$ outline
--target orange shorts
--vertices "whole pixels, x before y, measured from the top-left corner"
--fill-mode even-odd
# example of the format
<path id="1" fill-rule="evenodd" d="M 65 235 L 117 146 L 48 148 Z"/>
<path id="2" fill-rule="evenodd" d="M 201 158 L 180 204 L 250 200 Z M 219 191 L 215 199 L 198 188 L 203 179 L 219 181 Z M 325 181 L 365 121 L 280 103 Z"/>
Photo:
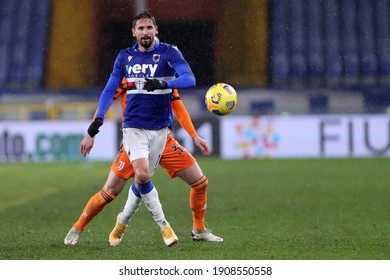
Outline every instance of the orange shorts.
<path id="1" fill-rule="evenodd" d="M 175 178 L 177 172 L 181 171 L 193 165 L 196 161 L 196 160 L 189 151 L 188 151 L 181 145 L 177 141 L 172 135 L 171 133 L 168 133 L 166 145 L 159 163 L 162 168 L 166 171 L 171 178 Z M 111 169 L 116 175 L 122 178 L 127 180 L 130 178 L 134 177 L 134 171 L 131 163 L 130 162 L 129 158 L 123 148 L 121 147 L 116 156 L 112 164 Z"/>

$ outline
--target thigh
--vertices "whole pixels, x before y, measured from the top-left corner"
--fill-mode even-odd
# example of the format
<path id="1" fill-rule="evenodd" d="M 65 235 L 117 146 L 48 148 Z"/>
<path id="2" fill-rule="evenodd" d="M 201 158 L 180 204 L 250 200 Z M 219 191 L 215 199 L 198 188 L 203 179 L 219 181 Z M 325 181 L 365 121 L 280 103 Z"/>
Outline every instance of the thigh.
<path id="1" fill-rule="evenodd" d="M 162 168 L 166 171 L 171 178 L 175 178 L 178 172 L 182 171 L 192 166 L 196 163 L 196 160 L 191 153 L 180 144 L 172 135 L 173 134 L 168 134 L 166 145 L 160 160 L 160 164 Z"/>
<path id="2" fill-rule="evenodd" d="M 168 128 L 164 128 L 159 130 L 149 131 L 151 134 L 151 141 L 149 159 L 149 164 L 150 174 L 152 177 L 158 165 L 162 155 L 166 142 L 168 132 Z"/>
<path id="3" fill-rule="evenodd" d="M 123 147 L 129 157 L 131 162 L 138 159 L 143 158 L 148 159 L 150 151 L 149 149 L 150 137 L 146 130 L 134 128 L 123 128 Z"/>
<path id="4" fill-rule="evenodd" d="M 111 170 L 118 176 L 123 179 L 127 180 L 132 177 L 134 177 L 134 170 L 129 158 L 126 152 L 123 147 L 121 147 L 116 156 L 111 166 Z"/>
<path id="5" fill-rule="evenodd" d="M 164 149 L 168 132 L 168 128 L 164 128 L 157 130 L 150 130 L 130 128 L 124 128 L 123 131 L 123 146 L 129 157 L 133 165 L 135 164 L 134 161 L 140 159 L 146 159 L 148 163 L 150 177 L 152 177 L 157 167 L 162 154 L 163 149 Z M 141 161 L 142 164 L 145 161 Z M 141 163 L 141 167 L 143 166 Z"/>

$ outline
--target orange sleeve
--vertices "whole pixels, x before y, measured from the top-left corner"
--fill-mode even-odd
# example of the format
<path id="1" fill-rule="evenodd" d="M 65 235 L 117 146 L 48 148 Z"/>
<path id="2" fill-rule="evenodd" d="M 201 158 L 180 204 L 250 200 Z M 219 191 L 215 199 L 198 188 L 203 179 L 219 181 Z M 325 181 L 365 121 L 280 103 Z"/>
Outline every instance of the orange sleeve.
<path id="1" fill-rule="evenodd" d="M 123 78 L 115 93 L 112 101 L 111 104 L 112 105 L 115 100 L 119 97 L 121 105 L 122 111 L 122 122 L 123 120 L 124 108 L 126 104 L 126 99 L 127 83 L 125 78 Z M 95 120 L 97 112 L 97 110 L 96 108 L 92 121 L 94 121 Z"/>
<path id="2" fill-rule="evenodd" d="M 125 78 L 123 78 L 121 84 L 118 88 L 115 95 L 114 94 L 114 99 L 116 99 L 119 97 L 120 102 L 121 106 L 122 114 L 121 113 L 122 120 L 122 124 L 123 126 L 124 115 L 124 111 L 126 106 L 127 88 L 127 82 Z"/>
<path id="3" fill-rule="evenodd" d="M 191 118 L 180 97 L 177 89 L 174 89 L 171 104 L 172 109 L 177 119 L 180 124 L 192 138 L 197 135 L 197 133 L 192 122 Z"/>

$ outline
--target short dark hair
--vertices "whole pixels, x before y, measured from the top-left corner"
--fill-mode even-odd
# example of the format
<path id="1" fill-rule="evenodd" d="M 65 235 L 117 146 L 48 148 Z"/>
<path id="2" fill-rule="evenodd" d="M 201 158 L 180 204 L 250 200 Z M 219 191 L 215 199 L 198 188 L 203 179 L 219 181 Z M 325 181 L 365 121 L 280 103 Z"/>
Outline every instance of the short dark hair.
<path id="1" fill-rule="evenodd" d="M 143 9 L 145 10 L 142 10 L 133 18 L 132 23 L 132 27 L 134 28 L 136 24 L 137 21 L 141 19 L 150 19 L 152 20 L 154 25 L 157 26 L 156 20 L 155 19 L 151 12 L 147 9 Z"/>

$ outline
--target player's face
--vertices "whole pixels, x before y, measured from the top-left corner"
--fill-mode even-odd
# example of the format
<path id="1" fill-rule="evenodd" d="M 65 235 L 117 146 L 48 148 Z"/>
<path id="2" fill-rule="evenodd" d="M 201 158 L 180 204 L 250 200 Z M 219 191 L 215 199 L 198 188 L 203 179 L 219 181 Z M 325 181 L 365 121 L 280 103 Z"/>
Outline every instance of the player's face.
<path id="1" fill-rule="evenodd" d="M 137 40 L 139 44 L 140 48 L 141 51 L 145 51 L 153 47 L 154 47 L 154 43 L 155 35 L 158 34 L 157 25 L 156 27 L 151 19 L 141 19 L 137 21 L 135 26 L 132 30 L 133 38 L 134 36 Z"/>

